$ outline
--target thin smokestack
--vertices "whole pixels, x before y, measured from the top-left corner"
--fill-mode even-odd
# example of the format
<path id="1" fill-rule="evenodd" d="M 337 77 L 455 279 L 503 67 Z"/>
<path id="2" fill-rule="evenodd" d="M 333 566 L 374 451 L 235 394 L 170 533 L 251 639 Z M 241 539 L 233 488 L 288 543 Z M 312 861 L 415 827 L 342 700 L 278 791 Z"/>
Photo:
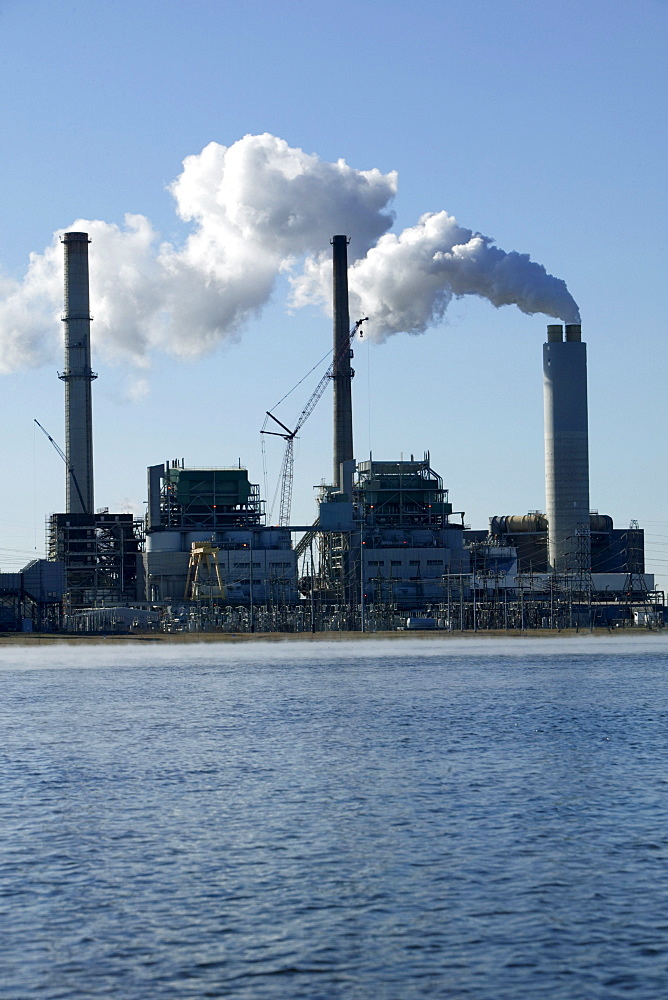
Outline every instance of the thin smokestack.
<path id="1" fill-rule="evenodd" d="M 547 327 L 547 342 L 543 347 L 545 435 L 546 512 L 548 521 L 549 563 L 552 570 L 559 573 L 572 573 L 588 571 L 590 566 L 587 376 L 586 343 L 581 342 L 580 324 L 567 324 L 565 342 L 562 325 L 554 324 Z"/>
<path id="2" fill-rule="evenodd" d="M 345 489 L 340 465 L 353 459 L 352 399 L 351 388 L 352 372 L 350 362 L 349 342 L 350 322 L 349 314 L 347 252 L 348 237 L 344 235 L 335 235 L 331 241 L 333 248 L 333 347 L 334 367 L 333 371 L 334 399 L 333 417 L 334 421 L 333 464 L 333 483 L 337 485 L 340 491 Z"/>
<path id="3" fill-rule="evenodd" d="M 94 510 L 91 383 L 97 376 L 91 371 L 90 354 L 90 324 L 88 254 L 88 233 L 70 232 L 62 235 L 65 257 L 65 312 L 63 318 L 65 325 L 65 371 L 58 376 L 65 382 L 67 476 L 66 481 L 66 512 L 93 514 Z"/>

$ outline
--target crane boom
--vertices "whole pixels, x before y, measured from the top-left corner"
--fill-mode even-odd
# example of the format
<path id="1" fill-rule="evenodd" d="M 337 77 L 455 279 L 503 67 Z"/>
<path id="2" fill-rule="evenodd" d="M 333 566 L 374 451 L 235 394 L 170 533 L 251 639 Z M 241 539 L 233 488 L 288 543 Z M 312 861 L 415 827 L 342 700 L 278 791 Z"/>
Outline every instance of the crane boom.
<path id="1" fill-rule="evenodd" d="M 318 383 L 301 412 L 292 431 L 268 410 L 266 415 L 282 428 L 284 433 L 264 430 L 260 432 L 282 437 L 287 442 L 280 474 L 281 494 L 279 513 L 279 526 L 288 526 L 290 522 L 292 490 L 294 466 L 294 440 L 301 428 L 313 411 L 321 398 L 340 360 L 350 348 L 350 344 L 358 331 L 362 337 L 361 328 L 363 323 L 367 321 L 368 316 L 357 321 L 350 331 L 347 340 Z"/>
<path id="2" fill-rule="evenodd" d="M 86 508 L 86 504 L 83 498 L 74 470 L 72 465 L 68 462 L 65 454 L 57 443 L 35 417 L 33 422 L 41 429 L 65 464 L 69 474 L 75 487 L 84 513 L 89 513 Z"/>

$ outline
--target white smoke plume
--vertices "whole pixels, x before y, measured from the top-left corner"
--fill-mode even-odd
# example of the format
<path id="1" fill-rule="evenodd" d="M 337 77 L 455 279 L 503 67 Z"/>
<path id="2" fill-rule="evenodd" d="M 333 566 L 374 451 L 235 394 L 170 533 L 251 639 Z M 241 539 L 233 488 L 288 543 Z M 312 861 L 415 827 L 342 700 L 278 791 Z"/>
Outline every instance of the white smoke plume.
<path id="1" fill-rule="evenodd" d="M 490 238 L 460 227 L 454 218 L 443 212 L 424 214 L 417 224 L 398 235 L 386 233 L 363 258 L 355 260 L 349 268 L 349 290 L 352 315 L 369 315 L 369 334 L 379 341 L 396 332 L 421 333 L 441 319 L 451 299 L 474 294 L 486 299 L 496 307 L 513 304 L 526 314 L 542 313 L 569 322 L 579 322 L 579 311 L 563 280 L 555 278 L 525 254 L 507 253 L 495 246 Z M 298 306 L 317 301 L 326 302 L 331 292 L 331 266 L 325 253 L 306 262 L 303 274 L 293 280 L 293 303 Z"/>
<path id="2" fill-rule="evenodd" d="M 513 303 L 526 313 L 542 313 L 568 321 L 577 321 L 577 308 L 564 283 L 524 255 L 501 251 L 489 238 L 462 228 L 446 212 L 424 215 L 415 226 L 398 235 L 388 233 L 394 220 L 390 206 L 397 190 L 397 174 L 355 170 L 342 160 L 329 164 L 269 134 L 247 136 L 228 147 L 213 142 L 184 161 L 182 172 L 170 187 L 179 218 L 192 228 L 181 246 L 162 241 L 143 215 L 127 215 L 122 226 L 97 220 L 79 219 L 55 233 L 52 244 L 41 254 L 32 254 L 24 281 L 0 280 L 0 371 L 7 372 L 58 357 L 63 293 L 63 252 L 58 238 L 65 231 L 88 231 L 92 240 L 90 263 L 94 348 L 109 359 L 128 359 L 140 367 L 148 365 L 152 349 L 161 349 L 180 356 L 200 357 L 226 338 L 235 338 L 268 301 L 280 273 L 288 273 L 293 286 L 292 305 L 321 301 L 329 306 L 331 283 L 330 237 L 338 232 L 350 235 L 350 284 L 352 313 L 370 316 L 369 332 L 379 340 L 397 332 L 420 333 L 440 320 L 452 297 L 477 294 L 497 306 Z"/>

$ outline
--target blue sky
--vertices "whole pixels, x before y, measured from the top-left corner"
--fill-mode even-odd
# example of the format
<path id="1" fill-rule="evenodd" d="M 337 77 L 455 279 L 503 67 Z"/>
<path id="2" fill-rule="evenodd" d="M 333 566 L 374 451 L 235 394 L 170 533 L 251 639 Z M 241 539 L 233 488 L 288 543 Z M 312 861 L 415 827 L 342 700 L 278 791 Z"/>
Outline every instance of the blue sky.
<path id="1" fill-rule="evenodd" d="M 271 134 L 327 164 L 342 159 L 353 169 L 398 173 L 393 233 L 415 225 L 423 213 L 446 210 L 463 226 L 493 238 L 504 250 L 525 253 L 567 283 L 581 310 L 589 357 L 591 504 L 622 527 L 635 517 L 646 530 L 649 569 L 668 578 L 668 479 L 664 446 L 665 394 L 666 148 L 665 108 L 668 7 L 662 0 L 635 3 L 524 0 L 304 3 L 146 2 L 0 0 L 2 122 L 0 264 L 4 287 L 24 279 L 31 254 L 42 255 L 57 231 L 82 218 L 122 226 L 126 213 L 145 215 L 160 239 L 181 247 L 193 228 L 177 216 L 170 188 L 186 159 L 213 142 L 229 147 L 247 135 Z M 379 345 L 368 338 L 356 348 L 354 398 L 356 455 L 390 459 L 429 451 L 455 506 L 473 527 L 486 527 L 489 516 L 543 509 L 542 346 L 548 318 L 467 296 L 452 302 L 442 320 L 420 336 L 398 333 Z M 96 504 L 114 509 L 144 509 L 146 466 L 176 456 L 193 465 L 245 464 L 265 492 L 260 431 L 266 411 L 330 349 L 331 321 L 318 305 L 289 310 L 287 275 L 276 280 L 270 301 L 233 336 L 223 336 L 210 354 L 190 361 L 153 346 L 139 370 L 129 355 L 111 357 L 93 323 Z M 64 445 L 61 334 L 57 323 L 29 367 L 14 359 L 2 379 L 7 479 L 0 510 L 0 569 L 12 570 L 43 551 L 45 517 L 64 506 L 64 467 L 33 423 L 34 416 Z M 303 429 L 296 453 L 293 521 L 310 522 L 315 514 L 313 486 L 331 477 L 331 422 L 328 394 Z M 268 495 L 273 493 L 281 459 L 279 439 L 266 445 Z M 293 423 L 318 375 L 281 409 L 285 423 Z M 91 270 L 118 267 L 96 256 L 99 240 L 90 245 Z M 323 252 L 333 232 L 322 231 Z"/>

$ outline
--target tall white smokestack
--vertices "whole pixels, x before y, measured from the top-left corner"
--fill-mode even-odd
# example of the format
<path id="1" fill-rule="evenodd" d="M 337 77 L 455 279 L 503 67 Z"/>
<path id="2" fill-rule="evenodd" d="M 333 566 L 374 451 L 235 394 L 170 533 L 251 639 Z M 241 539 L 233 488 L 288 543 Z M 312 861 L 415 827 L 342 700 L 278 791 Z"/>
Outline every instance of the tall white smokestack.
<path id="1" fill-rule="evenodd" d="M 88 233 L 70 232 L 62 236 L 65 255 L 65 312 L 63 318 L 65 325 L 65 371 L 58 376 L 65 382 L 67 475 L 66 484 L 66 513 L 92 513 L 94 509 L 91 384 L 97 376 L 91 371 L 90 354 L 90 327 L 88 249 Z"/>
<path id="2" fill-rule="evenodd" d="M 579 324 L 566 324 L 564 341 L 562 325 L 556 324 L 547 326 L 548 339 L 543 348 L 545 435 L 546 511 L 548 521 L 549 565 L 554 572 L 565 573 L 588 570 L 590 566 L 589 528 L 590 524 L 589 497 L 587 380 L 586 344 L 581 341 L 581 328 Z"/>

